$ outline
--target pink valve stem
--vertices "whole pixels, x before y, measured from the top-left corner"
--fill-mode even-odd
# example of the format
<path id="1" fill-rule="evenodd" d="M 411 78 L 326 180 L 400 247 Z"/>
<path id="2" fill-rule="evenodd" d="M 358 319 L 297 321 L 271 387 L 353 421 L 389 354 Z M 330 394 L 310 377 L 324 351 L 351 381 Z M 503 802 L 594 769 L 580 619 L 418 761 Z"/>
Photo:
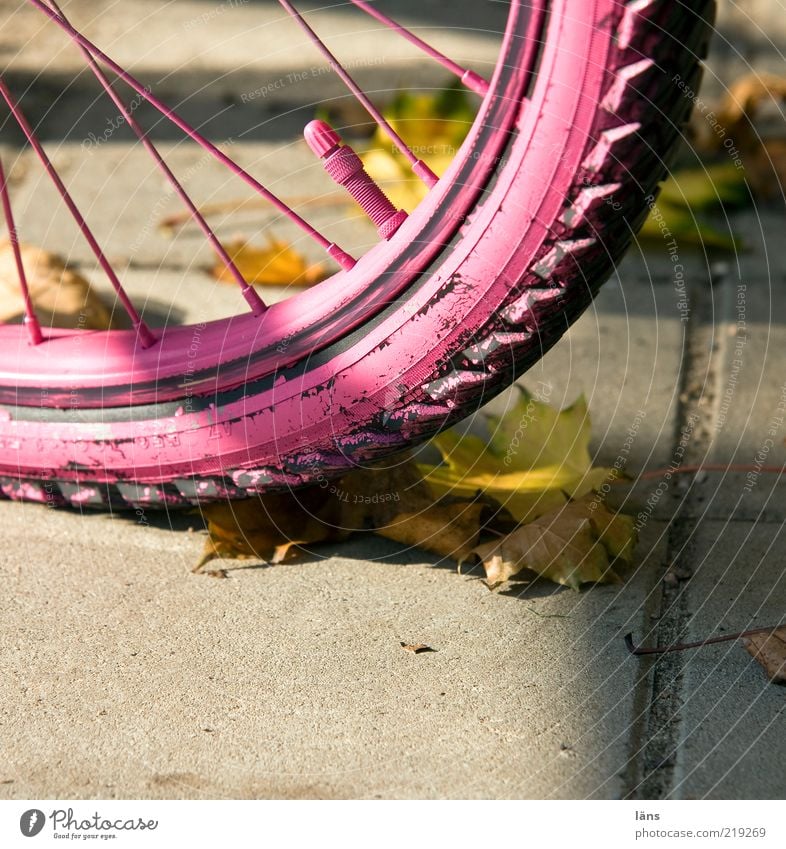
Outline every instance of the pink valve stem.
<path id="1" fill-rule="evenodd" d="M 313 152 L 323 160 L 324 168 L 335 182 L 345 188 L 366 213 L 375 225 L 381 238 L 390 239 L 407 217 L 407 213 L 402 210 L 397 210 L 381 189 L 366 172 L 361 159 L 351 147 L 342 144 L 339 135 L 325 121 L 315 120 L 307 125 L 304 132 L 305 139 Z"/>
<path id="2" fill-rule="evenodd" d="M 357 261 L 343 250 L 332 250 L 334 245 L 298 214 L 228 156 L 220 150 L 173 110 L 169 108 L 136 79 L 41 0 L 26 0 L 45 15 L 79 45 L 89 51 L 92 56 L 107 67 L 139 95 L 194 141 L 280 211 L 318 243 L 334 258 L 338 258 L 345 270 L 351 269 Z"/>
<path id="3" fill-rule="evenodd" d="M 402 154 L 409 161 L 413 171 L 430 189 L 438 183 L 438 178 L 431 170 L 428 165 L 417 157 L 372 102 L 300 13 L 289 0 L 278 0 L 281 4 L 325 58 L 332 69 Z M 31 3 L 39 0 L 30 0 Z"/>
<path id="4" fill-rule="evenodd" d="M 28 330 L 31 344 L 38 345 L 43 341 L 43 337 L 38 319 L 30 296 L 27 278 L 24 267 L 11 205 L 6 176 L 4 169 L 0 160 L 0 194 L 11 246 L 13 251 L 23 299 L 25 315 L 24 323 Z"/>

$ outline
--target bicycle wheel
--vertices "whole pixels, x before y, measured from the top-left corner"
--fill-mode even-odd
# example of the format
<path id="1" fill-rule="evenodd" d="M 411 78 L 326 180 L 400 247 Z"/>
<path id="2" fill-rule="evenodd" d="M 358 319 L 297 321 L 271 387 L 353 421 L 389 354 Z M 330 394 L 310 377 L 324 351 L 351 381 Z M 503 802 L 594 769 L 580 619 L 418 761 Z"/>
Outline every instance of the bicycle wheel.
<path id="1" fill-rule="evenodd" d="M 499 58 L 489 82 L 466 73 L 464 80 L 484 95 L 476 120 L 448 170 L 396 230 L 355 263 L 326 238 L 322 244 L 345 268 L 323 283 L 268 308 L 240 281 L 252 312 L 228 319 L 149 332 L 129 301 L 133 331 L 71 331 L 48 329 L 35 339 L 29 326 L 0 326 L 0 488 L 7 497 L 77 505 L 177 505 L 311 483 L 407 447 L 468 414 L 500 392 L 548 350 L 590 302 L 645 217 L 691 104 L 676 79 L 695 90 L 714 8 L 712 0 L 671 3 L 664 0 L 535 0 L 527 5 L 511 0 Z M 28 0 L 79 43 L 87 60 L 120 75 L 123 71 L 73 28 L 51 0 Z M 281 3 L 303 25 L 291 3 Z M 25 128 L 18 103 L 14 115 Z"/>

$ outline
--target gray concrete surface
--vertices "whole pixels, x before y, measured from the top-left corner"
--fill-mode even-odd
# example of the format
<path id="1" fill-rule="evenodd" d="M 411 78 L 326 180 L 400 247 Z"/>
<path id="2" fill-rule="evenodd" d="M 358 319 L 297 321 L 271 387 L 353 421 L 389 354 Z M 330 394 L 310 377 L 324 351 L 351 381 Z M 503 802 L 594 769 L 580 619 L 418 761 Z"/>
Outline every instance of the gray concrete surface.
<path id="1" fill-rule="evenodd" d="M 664 473 L 617 487 L 612 502 L 640 518 L 641 540 L 633 573 L 623 585 L 588 589 L 578 594 L 542 582 L 490 594 L 475 571 L 459 576 L 451 564 L 372 536 L 318 547 L 276 567 L 254 562 L 229 567 L 229 580 L 190 573 L 205 540 L 199 515 L 131 517 L 56 511 L 34 505 L 0 502 L 0 798 L 784 798 L 784 691 L 770 684 L 739 644 L 724 644 L 691 654 L 639 661 L 625 653 L 622 636 L 632 630 L 639 641 L 664 643 L 780 622 L 784 608 L 782 525 L 786 516 L 785 486 L 778 475 L 714 472 L 668 480 Z M 664 469 L 683 452 L 685 462 L 753 465 L 768 438 L 767 465 L 784 465 L 783 422 L 775 422 L 785 387 L 783 309 L 777 305 L 786 266 L 779 208 L 741 215 L 732 224 L 746 234 L 752 250 L 738 258 L 709 257 L 682 250 L 691 309 L 682 312 L 666 247 L 656 244 L 632 251 L 591 309 L 523 381 L 560 405 L 584 392 L 590 400 L 597 463 L 613 464 L 622 452 L 631 472 Z M 163 238 L 149 223 L 175 206 L 125 138 L 113 138 L 85 163 L 80 156 L 87 126 L 66 108 L 66 120 L 47 118 L 48 144 L 80 198 L 105 228 L 109 253 L 128 269 L 125 278 L 137 301 L 161 317 L 172 307 L 179 321 L 235 310 L 230 287 L 216 288 L 200 269 L 211 257 L 190 234 L 176 243 Z M 31 239 L 67 252 L 102 287 L 83 249 L 47 194 L 28 153 L 5 147 L 14 161 L 14 195 L 22 207 L 21 226 Z M 162 146 L 204 200 L 231 199 L 242 195 L 191 146 L 162 135 Z M 195 2 L 167 4 L 151 34 L 208 14 L 234 52 L 239 43 L 223 6 Z M 301 177 L 304 194 L 328 190 L 289 123 L 280 130 L 292 173 Z M 232 144 L 233 152 L 265 178 L 282 177 L 272 156 L 275 145 L 255 135 Z M 19 61 L 17 82 L 50 53 L 52 79 L 71 70 L 70 59 L 52 54 L 52 41 L 25 57 L 4 30 L 0 49 Z M 315 221 L 359 248 L 374 234 L 342 211 L 315 211 Z M 199 48 L 198 72 L 222 84 L 227 52 Z M 478 32 L 448 32 L 479 62 L 489 55 L 489 38 Z M 252 20 L 271 26 L 271 4 L 244 4 L 237 8 L 246 29 Z M 245 213 L 239 223 L 221 223 L 222 236 L 234 227 L 252 236 L 271 220 Z M 153 77 L 169 66 L 153 49 L 137 58 L 140 72 Z M 121 20 L 97 16 L 94 35 L 111 41 L 124 30 Z M 304 114 L 300 89 L 293 86 L 276 108 L 291 103 L 294 115 Z M 278 74 L 277 58 L 243 54 L 243 60 Z M 412 23 L 430 25 L 417 3 L 401 4 Z M 194 111 L 221 104 L 226 88 L 205 95 Z M 430 644 L 436 651 L 415 656 L 399 642 Z M 327 18 L 339 42 L 344 20 Z M 75 17 L 96 4 L 69 3 Z M 111 212 L 119 197 L 125 208 L 121 222 Z M 80 89 L 65 106 L 86 103 Z M 19 23 L 23 34 L 35 26 L 30 17 Z M 493 402 L 498 413 L 510 395 Z"/>

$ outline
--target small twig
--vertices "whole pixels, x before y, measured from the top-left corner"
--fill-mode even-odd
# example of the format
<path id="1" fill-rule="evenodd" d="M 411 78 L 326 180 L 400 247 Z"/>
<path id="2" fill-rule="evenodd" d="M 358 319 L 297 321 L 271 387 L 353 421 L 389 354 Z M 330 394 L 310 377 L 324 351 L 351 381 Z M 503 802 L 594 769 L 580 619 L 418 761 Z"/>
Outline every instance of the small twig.
<path id="1" fill-rule="evenodd" d="M 786 466 L 770 466 L 710 464 L 702 465 L 689 465 L 678 467 L 674 469 L 665 468 L 659 469 L 645 470 L 634 478 L 616 478 L 612 483 L 629 484 L 641 480 L 656 479 L 668 472 L 673 475 L 682 474 L 691 474 L 704 471 L 711 472 L 734 472 L 745 473 L 750 472 L 780 474 L 786 473 Z"/>
<path id="2" fill-rule="evenodd" d="M 685 643 L 678 643 L 662 647 L 648 647 L 636 646 L 633 641 L 632 633 L 625 634 L 624 640 L 627 648 L 630 653 L 637 656 L 646 655 L 657 655 L 697 648 L 713 644 L 730 641 L 762 633 L 772 633 L 784 625 L 771 626 L 753 629 L 726 635 L 711 637 L 697 642 Z"/>
<path id="3" fill-rule="evenodd" d="M 243 211 L 243 210 L 264 208 L 269 210 L 272 215 L 277 212 L 265 198 L 252 197 L 237 200 L 209 203 L 198 207 L 198 211 L 205 218 L 217 215 Z M 339 205 L 347 205 L 353 201 L 344 194 L 333 193 L 319 197 L 311 197 L 305 196 L 288 198 L 286 203 L 293 207 L 300 207 L 305 206 L 311 208 L 331 207 Z M 165 230 L 172 230 L 189 224 L 193 218 L 190 212 L 172 214 L 163 218 L 158 222 L 158 227 Z"/>

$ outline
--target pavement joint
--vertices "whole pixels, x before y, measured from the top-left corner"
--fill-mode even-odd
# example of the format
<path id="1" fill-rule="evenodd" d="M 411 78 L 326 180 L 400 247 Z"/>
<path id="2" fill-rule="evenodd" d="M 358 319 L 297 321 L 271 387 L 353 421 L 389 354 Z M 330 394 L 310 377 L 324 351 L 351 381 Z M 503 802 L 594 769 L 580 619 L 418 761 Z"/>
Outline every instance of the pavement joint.
<path id="1" fill-rule="evenodd" d="M 727 277 L 693 287 L 691 308 L 680 381 L 681 388 L 676 420 L 674 450 L 680 452 L 680 464 L 698 465 L 706 461 L 711 449 L 712 422 L 716 420 L 725 349 L 726 323 L 732 288 L 731 280 Z M 644 740 L 638 746 L 637 766 L 633 770 L 634 780 L 625 797 L 636 799 L 662 799 L 671 797 L 679 764 L 681 708 L 684 688 L 684 656 L 677 652 L 664 655 L 651 663 L 651 675 L 645 686 L 649 689 L 649 709 Z M 695 532 L 701 520 L 701 512 L 696 513 L 697 488 L 694 480 L 683 490 L 677 488 L 669 494 L 675 513 L 669 527 L 665 572 L 673 571 L 690 577 L 696 558 Z M 654 633 L 657 646 L 673 645 L 683 639 L 692 614 L 688 580 L 661 581 L 661 597 Z M 714 312 L 714 303 L 722 304 L 720 322 Z"/>

